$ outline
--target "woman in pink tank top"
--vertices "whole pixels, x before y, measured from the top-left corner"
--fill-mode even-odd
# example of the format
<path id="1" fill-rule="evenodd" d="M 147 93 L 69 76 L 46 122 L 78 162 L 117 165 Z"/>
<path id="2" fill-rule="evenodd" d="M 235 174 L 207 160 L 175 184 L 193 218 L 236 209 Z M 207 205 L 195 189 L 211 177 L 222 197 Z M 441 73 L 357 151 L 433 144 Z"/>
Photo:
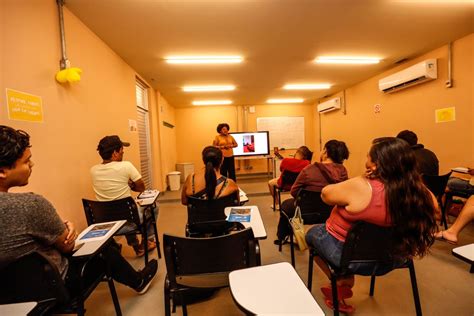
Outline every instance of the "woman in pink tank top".
<path id="1" fill-rule="evenodd" d="M 327 260 L 335 266 L 339 266 L 343 247 L 347 234 L 353 223 L 357 221 L 364 221 L 383 226 L 393 226 L 395 235 L 400 242 L 398 246 L 398 257 L 402 258 L 425 255 L 434 241 L 433 234 L 436 230 L 435 212 L 437 208 L 436 200 L 424 185 L 416 168 L 416 163 L 414 155 L 408 144 L 403 140 L 391 137 L 375 139 L 369 152 L 367 158 L 365 175 L 336 184 L 326 186 L 322 191 L 322 200 L 329 205 L 335 205 L 326 224 L 315 225 L 307 232 L 306 239 L 309 246 L 314 248 Z M 354 284 L 354 275 L 349 275 L 338 280 L 339 308 L 341 312 L 353 312 L 355 308 L 344 303 L 344 299 L 352 297 L 352 288 Z M 373 266 L 359 264 L 349 267 L 354 273 L 370 275 L 375 270 Z M 332 297 L 330 285 L 321 288 L 327 305 L 332 308 Z M 317 265 L 330 277 L 329 269 L 321 259 L 315 256 Z M 387 272 L 396 267 L 391 266 L 377 268 L 378 273 Z M 417 222 L 416 229 L 411 226 Z"/>

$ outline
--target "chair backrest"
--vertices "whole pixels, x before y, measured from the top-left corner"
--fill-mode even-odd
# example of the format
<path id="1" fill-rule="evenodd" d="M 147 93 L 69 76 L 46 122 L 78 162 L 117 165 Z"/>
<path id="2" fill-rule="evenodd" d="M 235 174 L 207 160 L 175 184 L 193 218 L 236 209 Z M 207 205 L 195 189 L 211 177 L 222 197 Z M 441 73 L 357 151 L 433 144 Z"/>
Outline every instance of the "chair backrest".
<path id="1" fill-rule="evenodd" d="M 342 252 L 341 261 L 340 266 L 342 270 L 347 269 L 351 262 L 373 262 L 386 263 L 393 262 L 395 258 L 393 248 L 393 229 L 390 227 L 384 227 L 362 221 L 358 221 L 353 224 L 347 235 Z"/>
<path id="2" fill-rule="evenodd" d="M 292 185 L 293 185 L 297 178 L 299 174 L 299 172 L 294 172 L 286 170 L 284 170 L 281 175 L 281 179 L 282 179 L 280 188 L 287 191 L 290 190 Z"/>
<path id="3" fill-rule="evenodd" d="M 238 205 L 238 196 L 239 192 L 236 192 L 230 195 L 221 197 L 217 199 L 213 199 L 209 200 L 205 199 L 201 199 L 193 197 L 188 197 L 187 207 L 188 211 L 188 223 L 192 224 L 201 222 L 210 221 L 222 220 L 226 218 L 224 213 L 224 209 L 229 206 L 234 206 Z"/>
<path id="4" fill-rule="evenodd" d="M 304 222 L 304 224 L 313 224 L 324 223 L 328 219 L 330 214 L 333 207 L 323 202 L 321 198 L 321 192 L 310 191 L 302 189 L 298 193 L 296 200 L 296 205 L 299 206 L 301 211 Z"/>
<path id="5" fill-rule="evenodd" d="M 430 175 L 423 175 L 423 180 L 425 184 L 431 192 L 435 195 L 439 202 L 445 191 L 447 183 L 452 172 L 440 176 Z"/>
<path id="6" fill-rule="evenodd" d="M 215 237 L 205 238 L 191 238 L 174 236 L 166 234 L 163 235 L 164 249 L 168 278 L 172 284 L 183 284 L 179 282 L 186 277 L 207 274 L 227 274 L 234 270 L 255 266 L 257 265 L 257 253 L 256 242 L 251 228 L 248 228 L 232 234 Z"/>
<path id="7" fill-rule="evenodd" d="M 1 282 L 0 291 L 0 304 L 4 304 L 31 301 L 41 301 L 52 298 L 56 299 L 57 304 L 65 303 L 69 301 L 69 294 L 59 273 L 55 266 L 45 257 L 39 253 L 33 252 L 11 263 L 0 271 L 0 278 Z"/>
<path id="8" fill-rule="evenodd" d="M 84 209 L 88 225 L 104 222 L 122 220 L 127 220 L 134 223 L 139 227 L 141 225 L 138 213 L 137 205 L 132 197 L 128 197 L 122 199 L 110 201 L 97 201 L 82 199 Z"/>

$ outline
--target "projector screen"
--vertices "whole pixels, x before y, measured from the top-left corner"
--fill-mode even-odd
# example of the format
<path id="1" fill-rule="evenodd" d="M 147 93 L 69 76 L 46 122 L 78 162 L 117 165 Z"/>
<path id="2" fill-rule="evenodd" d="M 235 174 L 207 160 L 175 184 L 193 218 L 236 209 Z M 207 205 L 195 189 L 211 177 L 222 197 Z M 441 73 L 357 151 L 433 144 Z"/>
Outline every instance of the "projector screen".
<path id="1" fill-rule="evenodd" d="M 270 151 L 269 144 L 269 131 L 261 131 L 259 132 L 242 132 L 230 133 L 236 141 L 239 147 L 233 148 L 234 156 L 246 156 L 265 155 L 269 155 Z"/>

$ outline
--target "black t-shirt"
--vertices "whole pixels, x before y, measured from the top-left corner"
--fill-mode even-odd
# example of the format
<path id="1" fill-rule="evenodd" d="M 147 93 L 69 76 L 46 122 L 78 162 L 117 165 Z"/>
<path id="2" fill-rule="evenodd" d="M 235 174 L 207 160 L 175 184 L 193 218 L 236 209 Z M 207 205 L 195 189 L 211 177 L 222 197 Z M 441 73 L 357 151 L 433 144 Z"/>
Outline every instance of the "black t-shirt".
<path id="1" fill-rule="evenodd" d="M 435 154 L 431 151 L 427 149 L 421 144 L 416 145 L 412 146 L 416 159 L 418 165 L 418 169 L 421 174 L 430 175 L 439 175 L 439 162 Z"/>

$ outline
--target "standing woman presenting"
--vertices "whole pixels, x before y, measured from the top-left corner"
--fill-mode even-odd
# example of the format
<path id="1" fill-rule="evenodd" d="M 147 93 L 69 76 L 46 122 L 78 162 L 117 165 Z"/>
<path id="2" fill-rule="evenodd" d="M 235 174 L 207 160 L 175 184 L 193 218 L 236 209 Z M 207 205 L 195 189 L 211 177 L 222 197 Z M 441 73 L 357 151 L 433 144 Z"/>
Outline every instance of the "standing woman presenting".
<path id="1" fill-rule="evenodd" d="M 213 145 L 220 149 L 221 149 L 224 159 L 220 171 L 222 175 L 236 181 L 235 169 L 233 152 L 233 148 L 238 146 L 235 140 L 229 133 L 230 126 L 226 123 L 222 123 L 217 126 L 217 132 L 219 133 L 213 141 Z"/>

